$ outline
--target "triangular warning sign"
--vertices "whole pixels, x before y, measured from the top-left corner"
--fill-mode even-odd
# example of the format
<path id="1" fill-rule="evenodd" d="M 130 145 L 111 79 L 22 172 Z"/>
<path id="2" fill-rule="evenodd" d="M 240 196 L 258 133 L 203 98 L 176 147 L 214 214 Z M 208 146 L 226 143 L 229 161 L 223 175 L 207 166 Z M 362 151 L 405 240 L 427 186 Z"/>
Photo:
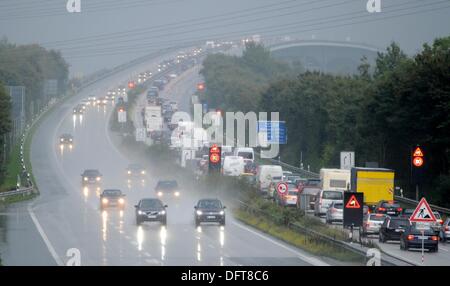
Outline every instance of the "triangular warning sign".
<path id="1" fill-rule="evenodd" d="M 436 219 L 430 207 L 425 198 L 422 198 L 412 215 L 411 214 L 410 221 L 413 222 L 432 222 L 436 221 Z"/>
<path id="2" fill-rule="evenodd" d="M 417 147 L 414 152 L 413 155 L 413 157 L 422 157 L 424 156 L 422 150 L 421 151 L 420 147 Z"/>
<path id="3" fill-rule="evenodd" d="M 356 195 L 352 195 L 346 205 L 346 208 L 356 208 L 356 209 L 361 207 L 358 201 L 355 196 Z"/>

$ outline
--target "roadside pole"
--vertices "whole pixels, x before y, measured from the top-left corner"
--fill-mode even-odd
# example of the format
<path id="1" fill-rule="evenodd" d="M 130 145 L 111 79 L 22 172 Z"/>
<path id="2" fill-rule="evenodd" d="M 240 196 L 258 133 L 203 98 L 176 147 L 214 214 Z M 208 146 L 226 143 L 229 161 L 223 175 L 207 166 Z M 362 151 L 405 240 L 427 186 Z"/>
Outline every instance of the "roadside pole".
<path id="1" fill-rule="evenodd" d="M 422 252 L 421 256 L 422 254 L 421 258 L 422 266 L 424 263 L 424 230 L 421 231 L 422 237 L 421 236 L 422 240 Z"/>

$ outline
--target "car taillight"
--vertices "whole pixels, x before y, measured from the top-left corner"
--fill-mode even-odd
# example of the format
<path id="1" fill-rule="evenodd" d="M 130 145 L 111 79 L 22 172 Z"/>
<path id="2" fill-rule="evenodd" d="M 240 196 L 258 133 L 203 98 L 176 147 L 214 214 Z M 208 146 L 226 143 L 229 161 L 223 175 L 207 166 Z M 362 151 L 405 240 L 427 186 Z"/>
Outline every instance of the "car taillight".
<path id="1" fill-rule="evenodd" d="M 409 240 L 413 240 L 414 239 L 414 235 L 408 235 L 407 239 Z"/>
<path id="2" fill-rule="evenodd" d="M 449 231 L 449 226 L 446 226 L 445 229 L 445 231 Z"/>
<path id="3" fill-rule="evenodd" d="M 441 220 L 438 220 L 441 225 L 443 225 L 443 220 L 439 219 Z"/>
<path id="4" fill-rule="evenodd" d="M 380 207 L 379 206 L 378 211 L 386 211 L 386 208 L 382 207 Z"/>
<path id="5" fill-rule="evenodd" d="M 398 212 L 402 212 L 402 208 L 400 207 L 398 208 L 397 209 Z"/>
<path id="6" fill-rule="evenodd" d="M 431 236 L 431 238 L 433 241 L 437 241 L 438 239 L 438 237 L 436 236 Z"/>

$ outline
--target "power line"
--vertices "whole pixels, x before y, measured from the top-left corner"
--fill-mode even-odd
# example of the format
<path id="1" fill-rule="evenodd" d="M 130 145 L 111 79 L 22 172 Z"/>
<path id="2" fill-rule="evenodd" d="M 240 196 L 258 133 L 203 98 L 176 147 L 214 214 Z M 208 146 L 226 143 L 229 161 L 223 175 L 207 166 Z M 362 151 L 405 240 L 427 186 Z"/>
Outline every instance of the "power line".
<path id="1" fill-rule="evenodd" d="M 220 22 L 216 20 L 212 20 L 205 22 L 194 24 L 195 25 L 203 25 L 200 27 L 195 29 L 176 31 L 170 33 L 166 32 L 158 34 L 153 34 L 148 36 L 153 40 L 170 36 L 182 35 L 186 33 L 198 32 L 205 30 L 211 30 L 217 28 L 221 28 L 225 25 L 228 27 L 268 20 L 269 19 L 282 17 L 292 15 L 298 15 L 315 10 L 337 6 L 354 1 L 352 0 L 345 0 L 347 1 L 312 8 L 300 11 L 295 11 L 282 14 L 276 15 L 267 16 L 254 19 L 248 19 L 243 21 L 228 23 L 220 23 L 213 26 L 204 24 Z M 84 45 L 74 46 L 69 47 L 64 49 L 67 51 L 70 50 L 74 50 L 92 47 L 96 47 L 114 44 L 116 44 L 118 35 L 114 35 L 109 41 L 100 43 L 91 42 Z M 142 40 L 141 36 L 138 38 L 134 37 L 146 33 L 140 32 L 131 35 L 127 35 L 120 39 L 122 41 L 127 41 Z M 237 18 L 241 18 L 243 16 L 239 16 L 226 19 L 224 21 L 229 21 Z M 194 25 L 188 26 L 184 25 L 179 28 L 189 28 Z M 317 0 L 313 1 L 308 2 L 310 3 L 318 1 Z M 161 29 L 156 31 L 162 31 Z"/>
<path id="2" fill-rule="evenodd" d="M 350 22 L 339 24 L 335 24 L 323 27 L 314 28 L 308 29 L 292 30 L 286 31 L 286 27 L 282 27 L 277 29 L 273 29 L 270 31 L 271 33 L 263 34 L 266 36 L 280 36 L 280 31 L 285 32 L 284 35 L 287 33 L 301 33 L 334 29 L 357 24 L 361 24 L 375 22 L 390 19 L 397 17 L 401 17 L 424 13 L 432 12 L 446 9 L 450 9 L 450 5 L 448 6 L 438 7 L 433 9 L 423 10 L 400 14 L 396 14 L 391 16 L 385 17 L 375 17 L 372 19 L 364 19 L 360 21 L 354 22 Z M 96 54 L 83 54 L 68 56 L 66 58 L 74 59 L 79 58 L 84 58 L 106 56 L 126 54 L 130 53 L 129 49 L 126 51 L 120 52 L 116 51 L 112 52 L 111 50 L 105 50 L 105 52 L 100 52 Z M 150 50 L 147 48 L 142 49 L 133 49 L 132 52 L 137 53 L 143 53 Z M 212 39 L 210 38 L 203 38 L 196 41 L 186 42 L 183 44 L 190 44 L 188 43 L 197 44 L 203 40 Z M 232 36 L 231 32 L 230 34 L 224 35 L 216 35 L 221 37 L 228 36 Z M 178 41 L 177 45 L 181 45 L 182 43 Z M 240 32 L 236 32 L 233 34 L 242 33 Z"/>
<path id="3" fill-rule="evenodd" d="M 334 23 L 339 21 L 352 20 L 359 18 L 366 18 L 375 17 L 375 15 L 366 13 L 360 14 L 360 12 L 351 12 L 339 15 L 310 20 L 304 20 L 291 23 L 274 26 L 272 25 L 259 28 L 257 31 L 266 32 L 274 30 L 286 29 L 286 28 L 294 26 L 302 25 L 302 27 L 310 27 L 330 23 Z M 79 50 L 79 54 L 101 51 L 108 51 L 112 50 L 117 51 L 135 49 L 141 47 L 146 48 L 154 46 L 162 46 L 165 44 L 171 44 L 175 41 L 163 42 L 159 42 L 154 45 L 155 36 L 151 36 L 150 42 L 140 42 L 137 44 L 134 43 L 120 46 L 112 46 L 105 49 L 87 50 Z M 400 8 L 390 11 L 385 10 L 385 14 L 405 10 L 402 6 L 409 6 L 405 9 L 408 10 L 429 6 L 430 4 L 421 4 L 413 6 L 406 4 L 397 4 L 389 6 L 386 8 L 398 7 Z M 73 49 L 66 49 L 64 54 L 76 55 L 78 51 L 70 52 Z M 198 32 L 198 29 L 195 30 L 179 32 L 182 34 L 194 32 Z M 202 30 L 207 30 L 217 28 L 213 26 L 214 27 L 206 27 Z M 240 29 L 239 31 L 225 34 L 230 34 L 243 33 Z M 192 37 L 188 39 L 182 39 L 181 41 L 185 40 L 191 42 Z M 440 1 L 442 2 L 431 4 L 431 5 L 447 2 L 448 1 Z M 255 32 L 255 28 L 250 30 L 246 32 Z M 348 18 L 338 19 L 347 16 L 353 16 Z M 176 42 L 180 42 L 179 38 Z M 205 37 L 200 38 L 205 40 Z"/>

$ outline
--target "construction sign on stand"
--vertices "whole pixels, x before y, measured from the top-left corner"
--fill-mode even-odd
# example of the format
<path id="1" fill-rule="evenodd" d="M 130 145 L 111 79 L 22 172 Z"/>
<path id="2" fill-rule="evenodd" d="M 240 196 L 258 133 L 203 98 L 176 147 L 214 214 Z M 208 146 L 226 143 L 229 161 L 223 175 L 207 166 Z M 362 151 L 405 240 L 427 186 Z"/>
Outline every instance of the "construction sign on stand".
<path id="1" fill-rule="evenodd" d="M 343 215 L 343 227 L 361 227 L 363 222 L 363 204 L 364 206 L 363 197 L 363 193 L 359 192 L 344 192 L 344 199 L 343 204 L 344 202 Z"/>
<path id="2" fill-rule="evenodd" d="M 430 207 L 425 198 L 422 198 L 412 215 L 411 214 L 410 221 L 413 222 L 435 222 L 436 218 L 433 213 Z"/>

